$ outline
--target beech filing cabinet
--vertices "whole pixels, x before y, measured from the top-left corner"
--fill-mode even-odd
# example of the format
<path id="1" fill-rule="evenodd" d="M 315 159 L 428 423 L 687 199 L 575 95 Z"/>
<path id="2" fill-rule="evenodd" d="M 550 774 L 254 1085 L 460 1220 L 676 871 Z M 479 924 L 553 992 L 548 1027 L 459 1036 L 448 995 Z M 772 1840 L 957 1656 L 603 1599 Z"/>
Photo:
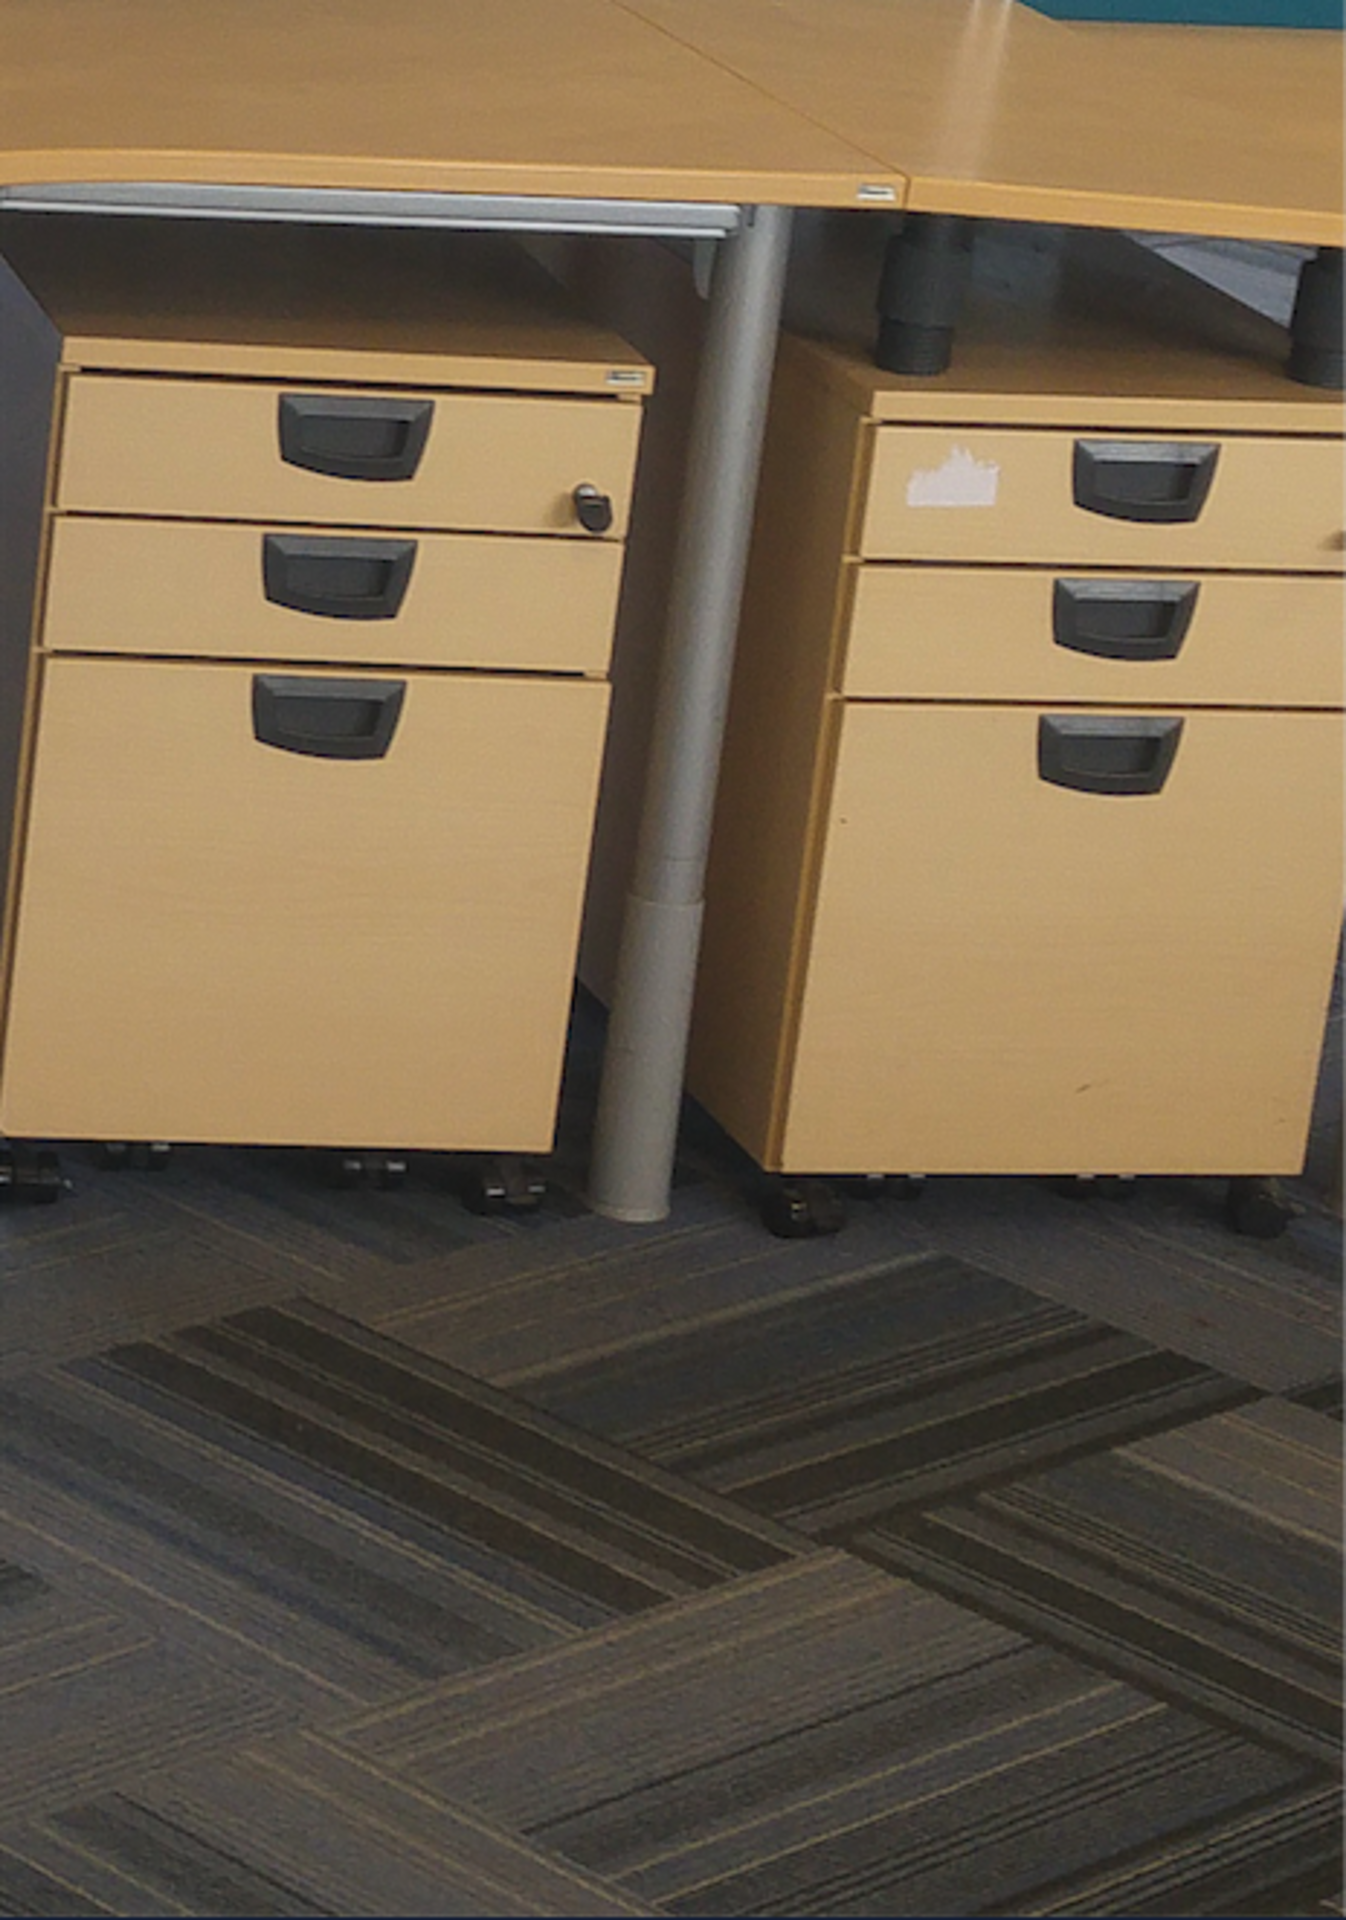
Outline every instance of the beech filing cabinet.
<path id="1" fill-rule="evenodd" d="M 873 366 L 872 265 L 857 263 L 851 301 L 848 250 L 809 277 L 818 305 L 782 343 L 711 858 L 705 940 L 691 1046 L 690 1088 L 763 1168 L 786 1175 L 975 1173 L 1269 1175 L 1300 1170 L 1342 914 L 1342 459 L 1340 398 L 1285 379 L 1281 330 L 1122 239 L 1011 229 L 979 238 L 972 295 L 948 372 L 924 380 Z"/>
<path id="2" fill-rule="evenodd" d="M 487 238 L 25 216 L 1 233 L 8 430 L 3 653 L 8 894 L 0 1125 L 9 1138 L 235 1142 L 531 1154 L 551 1147 L 608 694 L 608 659 L 648 366 L 619 339 L 575 319 L 550 279 L 510 245 Z"/>

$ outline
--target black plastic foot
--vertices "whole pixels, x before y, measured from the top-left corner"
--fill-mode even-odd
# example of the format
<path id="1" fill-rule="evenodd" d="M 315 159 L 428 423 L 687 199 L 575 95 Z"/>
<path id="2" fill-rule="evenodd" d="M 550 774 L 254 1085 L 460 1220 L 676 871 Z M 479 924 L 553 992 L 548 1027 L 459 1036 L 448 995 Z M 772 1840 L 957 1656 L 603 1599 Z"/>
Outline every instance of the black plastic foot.
<path id="1" fill-rule="evenodd" d="M 1302 266 L 1290 325 L 1291 343 L 1287 369 L 1290 378 L 1304 385 L 1340 390 L 1344 383 L 1344 345 L 1343 250 L 1324 246 Z"/>
<path id="2" fill-rule="evenodd" d="M 38 1149 L 11 1143 L 0 1147 L 0 1198 L 36 1204 L 52 1204 L 59 1199 L 65 1187 L 57 1154 L 49 1149 Z"/>
<path id="3" fill-rule="evenodd" d="M 1243 1236 L 1267 1240 L 1279 1237 L 1286 1231 L 1296 1211 L 1275 1178 L 1263 1176 L 1240 1176 L 1229 1179 L 1225 1205 L 1225 1221 L 1233 1231 Z"/>
<path id="4" fill-rule="evenodd" d="M 546 1194 L 546 1182 L 528 1167 L 524 1159 L 516 1155 L 497 1155 L 480 1160 L 466 1170 L 460 1179 L 460 1196 L 467 1210 L 482 1216 L 496 1216 L 536 1211 L 541 1206 Z"/>
<path id="5" fill-rule="evenodd" d="M 956 324 L 970 271 L 975 223 L 969 218 L 946 214 L 906 215 L 898 232 L 888 241 L 877 300 L 879 326 L 874 358 L 880 369 L 928 377 L 944 372 L 951 362 Z"/>
<path id="6" fill-rule="evenodd" d="M 764 1187 L 759 1210 L 763 1225 L 776 1237 L 791 1239 L 809 1238 L 839 1233 L 845 1221 L 845 1211 L 834 1190 L 826 1180 L 810 1177 L 769 1179 Z"/>

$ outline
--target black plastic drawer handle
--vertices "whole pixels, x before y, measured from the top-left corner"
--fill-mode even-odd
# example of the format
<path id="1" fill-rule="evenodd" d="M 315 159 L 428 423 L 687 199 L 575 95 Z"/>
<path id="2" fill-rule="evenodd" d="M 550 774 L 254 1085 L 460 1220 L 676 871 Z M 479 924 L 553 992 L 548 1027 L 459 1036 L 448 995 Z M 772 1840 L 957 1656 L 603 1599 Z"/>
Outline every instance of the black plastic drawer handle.
<path id="1" fill-rule="evenodd" d="M 1094 794 L 1122 795 L 1156 794 L 1163 788 L 1174 759 L 1184 722 L 1178 717 L 1043 715 L 1038 722 L 1038 773 L 1045 782 Z"/>
<path id="2" fill-rule="evenodd" d="M 285 462 L 322 474 L 351 479 L 384 481 L 409 479 L 416 473 L 429 433 L 434 407 L 432 400 L 389 397 L 284 394 L 279 401 L 280 452 Z"/>
<path id="3" fill-rule="evenodd" d="M 1208 496 L 1218 461 L 1219 447 L 1214 444 L 1077 440 L 1074 445 L 1073 484 L 1075 505 L 1101 515 L 1137 522 L 1191 522 L 1197 519 Z"/>
<path id="4" fill-rule="evenodd" d="M 267 601 L 308 614 L 347 620 L 391 619 L 397 615 L 407 590 L 417 550 L 417 541 L 265 534 L 262 546 L 263 585 Z"/>
<path id="5" fill-rule="evenodd" d="M 336 759 L 376 759 L 387 753 L 403 707 L 406 682 L 257 674 L 252 680 L 252 711 L 254 736 L 260 743 L 297 754 Z"/>
<path id="6" fill-rule="evenodd" d="M 1134 581 L 1083 579 L 1056 579 L 1053 594 L 1053 635 L 1056 646 L 1098 657 L 1131 661 L 1150 661 L 1176 658 L 1185 639 L 1198 601 L 1199 583 L 1186 581 Z"/>

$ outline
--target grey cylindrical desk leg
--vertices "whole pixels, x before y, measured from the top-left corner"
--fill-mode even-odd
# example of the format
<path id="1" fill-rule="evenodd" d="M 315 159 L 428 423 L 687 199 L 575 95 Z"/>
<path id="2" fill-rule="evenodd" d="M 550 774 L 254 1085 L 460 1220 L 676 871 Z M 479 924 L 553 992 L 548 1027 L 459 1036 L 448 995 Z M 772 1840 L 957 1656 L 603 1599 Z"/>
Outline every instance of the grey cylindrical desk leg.
<path id="1" fill-rule="evenodd" d="M 589 1199 L 596 1212 L 640 1223 L 662 1219 L 668 1211 L 694 973 L 698 950 L 706 858 L 791 228 L 789 209 L 756 207 L 722 248 L 712 288 L 710 314 L 695 404 L 679 541 L 634 872 L 626 905 L 598 1103 Z"/>

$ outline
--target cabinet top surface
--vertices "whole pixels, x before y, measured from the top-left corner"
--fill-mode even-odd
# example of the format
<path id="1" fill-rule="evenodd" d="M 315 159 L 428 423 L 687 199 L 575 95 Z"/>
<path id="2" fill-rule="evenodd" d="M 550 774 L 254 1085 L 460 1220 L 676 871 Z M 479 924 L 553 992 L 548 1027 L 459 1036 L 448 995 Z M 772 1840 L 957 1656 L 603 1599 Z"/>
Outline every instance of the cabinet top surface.
<path id="1" fill-rule="evenodd" d="M 860 149 L 611 0 L 489 0 L 214 0 L 0 0 L 0 184 L 137 181 L 852 205 L 864 185 L 886 184 L 900 200 L 901 180 Z"/>
<path id="2" fill-rule="evenodd" d="M 0 212 L 0 252 L 57 331 L 61 363 L 72 369 L 471 384 L 511 388 L 644 393 L 653 387 L 653 369 L 624 339 L 580 317 L 559 285 L 509 237 L 408 230 L 284 225 Z"/>
<path id="3" fill-rule="evenodd" d="M 846 214 L 808 217 L 801 226 L 787 312 L 792 350 L 863 412 L 880 421 L 1087 425 L 1198 431 L 1340 434 L 1344 421 L 1341 395 L 1296 383 L 1285 374 L 1288 335 L 1276 323 L 1124 236 L 1055 228 L 1003 225 L 977 231 L 970 288 L 963 303 L 949 370 L 932 378 L 888 373 L 872 362 L 877 326 L 874 302 L 884 243 L 883 224 Z"/>
<path id="4" fill-rule="evenodd" d="M 1343 236 L 1342 35 L 1333 32 L 1061 22 L 1007 0 L 630 0 L 636 11 L 905 174 L 908 204 L 922 210 L 1340 245 Z"/>

